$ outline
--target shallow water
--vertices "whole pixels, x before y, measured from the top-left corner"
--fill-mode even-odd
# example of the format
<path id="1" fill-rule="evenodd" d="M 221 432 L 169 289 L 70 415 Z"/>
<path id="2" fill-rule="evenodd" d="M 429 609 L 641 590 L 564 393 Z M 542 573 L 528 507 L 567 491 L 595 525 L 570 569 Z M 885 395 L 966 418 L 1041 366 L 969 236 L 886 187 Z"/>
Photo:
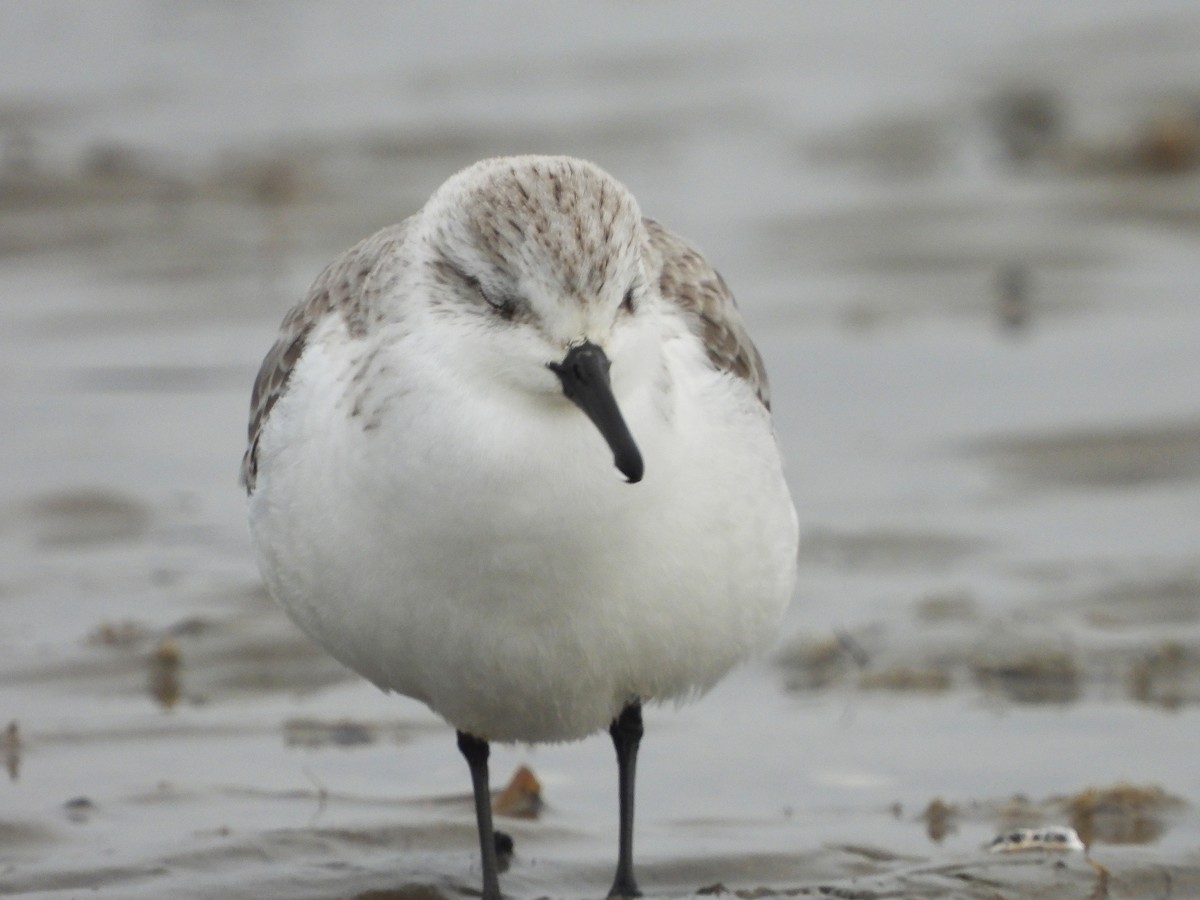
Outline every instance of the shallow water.
<path id="1" fill-rule="evenodd" d="M 309 646 L 264 595 L 250 558 L 237 479 L 249 385 L 282 313 L 330 257 L 376 227 L 408 215 L 447 174 L 485 154 L 564 151 L 595 159 L 632 187 L 646 211 L 704 246 L 735 290 L 771 371 L 775 413 L 804 527 L 798 594 L 773 654 L 738 672 L 697 705 L 648 711 L 639 790 L 639 878 L 650 895 L 1006 897 L 1152 897 L 1200 895 L 1200 777 L 1193 761 L 1200 728 L 1200 230 L 1200 18 L 1187 3 L 922 4 L 807 7 L 653 4 L 402 7 L 144 2 L 7 4 L 0 43 L 0 413 L 10 424 L 0 467 L 0 728 L 0 894 L 132 897 L 455 897 L 478 889 L 469 782 L 449 729 L 415 704 L 378 694 Z M 503 820 L 517 851 L 503 884 L 508 896 L 600 896 L 615 860 L 615 768 L 606 739 L 559 747 L 494 749 L 496 787 L 524 763 L 540 780 L 545 807 L 537 818 Z M 1106 874 L 1075 854 L 989 854 L 983 847 L 1004 829 L 1073 824 Z"/>

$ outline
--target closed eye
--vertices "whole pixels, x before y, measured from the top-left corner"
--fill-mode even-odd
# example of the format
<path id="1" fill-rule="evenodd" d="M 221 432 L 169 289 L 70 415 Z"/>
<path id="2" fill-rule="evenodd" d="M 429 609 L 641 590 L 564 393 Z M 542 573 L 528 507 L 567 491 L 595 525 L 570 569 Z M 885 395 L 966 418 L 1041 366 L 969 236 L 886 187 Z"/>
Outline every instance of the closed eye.
<path id="1" fill-rule="evenodd" d="M 503 318 L 507 320 L 511 320 L 515 313 L 517 305 L 517 301 L 513 298 L 509 296 L 495 296 L 490 293 L 477 281 L 476 284 L 481 295 L 486 303 L 498 314 Z"/>
<path id="2" fill-rule="evenodd" d="M 481 299 L 494 311 L 504 319 L 510 320 L 514 317 L 518 304 L 517 299 L 507 295 L 497 295 L 486 288 L 478 278 L 468 273 L 458 266 L 448 262 L 440 264 L 468 289 Z"/>
<path id="3" fill-rule="evenodd" d="M 634 289 L 632 286 L 628 288 L 620 305 L 620 310 L 626 314 L 631 314 L 635 311 L 634 296 Z"/>

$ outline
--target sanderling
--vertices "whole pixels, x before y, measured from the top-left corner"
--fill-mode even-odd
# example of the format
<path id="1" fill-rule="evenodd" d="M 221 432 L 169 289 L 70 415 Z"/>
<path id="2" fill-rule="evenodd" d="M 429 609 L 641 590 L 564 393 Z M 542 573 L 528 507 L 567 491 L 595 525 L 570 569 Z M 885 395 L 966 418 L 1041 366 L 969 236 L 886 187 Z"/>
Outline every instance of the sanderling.
<path id="1" fill-rule="evenodd" d="M 414 216 L 371 236 L 335 260 L 288 316 L 255 381 L 243 474 L 254 546 L 269 590 L 304 631 L 333 656 L 383 689 L 421 700 L 453 726 L 472 775 L 486 898 L 499 898 L 487 772 L 488 742 L 558 742 L 582 738 L 608 727 L 618 755 L 620 858 L 610 896 L 639 896 L 632 865 L 634 773 L 644 702 L 686 698 L 704 692 L 772 635 L 793 591 L 798 527 L 771 424 L 766 373 L 725 284 L 698 251 L 642 213 L 630 192 L 604 171 L 577 158 L 528 156 L 485 160 L 449 178 Z"/>

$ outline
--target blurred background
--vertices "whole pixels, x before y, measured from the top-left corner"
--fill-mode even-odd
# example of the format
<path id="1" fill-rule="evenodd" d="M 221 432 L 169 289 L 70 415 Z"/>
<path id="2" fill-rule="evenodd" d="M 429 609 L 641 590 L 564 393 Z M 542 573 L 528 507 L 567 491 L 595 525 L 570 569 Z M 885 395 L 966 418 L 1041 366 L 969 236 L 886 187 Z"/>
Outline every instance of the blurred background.
<path id="1" fill-rule="evenodd" d="M 1102 896 L 1096 869 L 1043 855 L 990 854 L 981 848 L 1005 828 L 1071 825 L 1113 874 L 1112 897 L 1199 893 L 1200 431 L 1200 11 L 1194 2 L 592 2 L 473 4 L 5 0 L 0 6 L 0 505 L 0 894 L 59 896 L 433 897 L 469 893 L 477 881 L 469 782 L 449 729 L 416 704 L 382 695 L 312 649 L 264 595 L 250 554 L 238 477 L 251 381 L 284 313 L 333 255 L 413 211 L 449 174 L 486 155 L 566 152 L 596 161 L 632 189 L 646 212 L 702 247 L 736 293 L 772 377 L 774 411 L 803 528 L 798 594 L 773 651 L 691 707 L 649 711 L 641 772 L 638 846 L 643 887 L 654 894 L 860 889 L 862 896 Z M 561 747 L 495 749 L 494 781 L 528 764 L 503 824 L 517 842 L 504 890 L 513 896 L 596 896 L 615 861 L 615 774 L 606 740 Z"/>

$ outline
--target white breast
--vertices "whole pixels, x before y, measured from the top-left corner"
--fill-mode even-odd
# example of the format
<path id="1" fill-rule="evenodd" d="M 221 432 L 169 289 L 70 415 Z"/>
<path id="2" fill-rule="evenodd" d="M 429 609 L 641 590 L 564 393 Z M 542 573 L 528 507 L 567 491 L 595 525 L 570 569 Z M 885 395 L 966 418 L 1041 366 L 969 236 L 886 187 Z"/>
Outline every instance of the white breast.
<path id="1" fill-rule="evenodd" d="M 667 350 L 666 368 L 691 367 L 689 379 L 675 379 L 668 408 L 650 385 L 632 388 L 617 398 L 645 459 L 645 478 L 637 485 L 625 484 L 596 431 L 574 405 L 458 388 L 412 370 L 397 382 L 412 387 L 389 398 L 389 412 L 369 428 L 347 427 L 345 355 L 317 347 L 304 355 L 262 436 L 258 488 L 250 500 L 253 536 L 269 588 L 303 629 L 337 658 L 381 687 L 422 700 L 456 727 L 492 741 L 537 741 L 578 739 L 606 726 L 631 698 L 666 699 L 702 692 L 770 637 L 793 591 L 797 528 L 768 415 L 750 392 L 714 370 L 696 378 L 698 361 L 685 346 Z M 416 365 L 397 353 L 395 366 Z"/>

